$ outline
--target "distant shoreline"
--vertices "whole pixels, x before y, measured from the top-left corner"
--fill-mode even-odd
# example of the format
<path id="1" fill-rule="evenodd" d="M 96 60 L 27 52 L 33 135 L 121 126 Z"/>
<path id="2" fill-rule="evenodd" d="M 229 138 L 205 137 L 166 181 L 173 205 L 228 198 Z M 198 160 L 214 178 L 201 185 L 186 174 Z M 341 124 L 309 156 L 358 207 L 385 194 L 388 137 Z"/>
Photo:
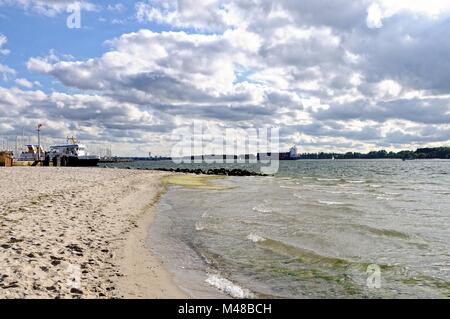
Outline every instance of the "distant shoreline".
<path id="1" fill-rule="evenodd" d="M 450 147 L 437 147 L 435 148 L 420 148 L 414 151 L 406 150 L 398 152 L 387 152 L 386 150 L 372 151 L 367 153 L 351 152 L 344 153 L 330 152 L 306 153 L 300 154 L 293 156 L 288 153 L 264 153 L 252 154 L 230 155 L 198 155 L 179 158 L 163 157 L 117 157 L 101 160 L 100 163 L 120 163 L 127 162 L 150 161 L 165 161 L 178 160 L 189 161 L 200 160 L 204 161 L 225 160 L 229 159 L 251 161 L 259 160 L 261 158 L 265 158 L 283 160 L 300 160 L 335 159 L 397 159 L 404 160 L 427 159 L 450 159 Z"/>

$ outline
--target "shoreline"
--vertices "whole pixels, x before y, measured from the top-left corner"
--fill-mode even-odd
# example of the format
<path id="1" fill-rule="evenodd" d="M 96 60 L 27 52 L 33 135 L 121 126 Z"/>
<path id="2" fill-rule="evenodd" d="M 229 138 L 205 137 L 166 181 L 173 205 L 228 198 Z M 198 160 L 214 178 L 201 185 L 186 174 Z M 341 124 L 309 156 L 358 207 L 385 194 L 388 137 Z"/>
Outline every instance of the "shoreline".
<path id="1" fill-rule="evenodd" d="M 131 230 L 123 246 L 121 254 L 119 258 L 119 266 L 125 275 L 118 280 L 119 290 L 125 299 L 133 298 L 172 299 L 184 299 L 190 297 L 176 285 L 170 272 L 164 267 L 163 263 L 159 258 L 152 254 L 147 246 L 147 240 L 151 226 L 155 218 L 155 206 L 163 195 L 166 190 L 160 177 L 159 184 L 159 188 L 156 194 L 143 210 L 141 216 L 137 218 L 135 229 Z"/>
<path id="2" fill-rule="evenodd" d="M 4 189 L 0 203 L 0 225 L 5 231 L 0 234 L 0 298 L 69 298 L 82 299 L 105 298 L 190 298 L 175 283 L 163 264 L 146 246 L 149 228 L 155 216 L 155 205 L 165 189 L 161 179 L 171 174 L 161 172 L 96 168 L 69 168 L 15 167 L 0 169 L 0 177 L 8 187 Z"/>

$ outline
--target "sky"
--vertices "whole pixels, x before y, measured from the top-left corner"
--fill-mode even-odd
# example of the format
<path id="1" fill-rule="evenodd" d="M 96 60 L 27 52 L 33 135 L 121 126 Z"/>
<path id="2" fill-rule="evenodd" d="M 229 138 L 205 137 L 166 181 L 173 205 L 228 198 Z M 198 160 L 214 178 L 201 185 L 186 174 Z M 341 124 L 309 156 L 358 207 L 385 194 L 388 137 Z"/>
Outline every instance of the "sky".
<path id="1" fill-rule="evenodd" d="M 169 155 L 174 133 L 190 125 L 194 121 L 201 121 L 208 131 L 219 133 L 228 128 L 279 128 L 281 149 L 297 145 L 300 152 L 334 151 L 338 152 L 413 149 L 425 146 L 450 146 L 450 0 L 298 0 L 196 0 L 141 1 L 0 0 L 0 137 L 13 138 L 18 135 L 34 135 L 37 123 L 42 123 L 46 143 L 57 143 L 69 135 L 75 135 L 87 145 L 112 145 L 114 154 L 124 156 L 154 154 Z"/>

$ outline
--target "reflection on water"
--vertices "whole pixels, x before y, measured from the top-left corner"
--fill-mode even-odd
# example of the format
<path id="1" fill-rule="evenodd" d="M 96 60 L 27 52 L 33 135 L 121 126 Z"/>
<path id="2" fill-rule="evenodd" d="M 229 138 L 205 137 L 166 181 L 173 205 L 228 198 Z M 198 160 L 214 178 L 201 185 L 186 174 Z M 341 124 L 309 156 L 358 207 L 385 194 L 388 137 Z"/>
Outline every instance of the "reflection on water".
<path id="1" fill-rule="evenodd" d="M 159 203 L 157 216 L 150 232 L 150 246 L 174 273 L 178 283 L 196 297 L 219 297 L 222 291 L 233 297 L 325 298 L 450 297 L 450 173 L 450 161 L 298 161 L 282 162 L 280 173 L 273 177 L 233 177 L 214 180 L 212 184 L 231 188 L 201 189 L 172 186 Z M 381 289 L 367 288 L 367 269 L 373 263 L 381 268 Z"/>

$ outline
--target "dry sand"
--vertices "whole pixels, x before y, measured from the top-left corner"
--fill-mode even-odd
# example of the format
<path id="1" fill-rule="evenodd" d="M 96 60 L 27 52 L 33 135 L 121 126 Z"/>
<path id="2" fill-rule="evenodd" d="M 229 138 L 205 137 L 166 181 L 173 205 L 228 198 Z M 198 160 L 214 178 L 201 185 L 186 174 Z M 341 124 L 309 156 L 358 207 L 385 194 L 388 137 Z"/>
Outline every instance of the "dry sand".
<path id="1" fill-rule="evenodd" d="M 182 298 L 187 297 L 173 282 L 171 277 L 157 258 L 151 255 L 145 245 L 148 228 L 153 218 L 153 205 L 163 190 L 160 181 L 167 173 L 160 172 L 91 168 L 68 168 L 17 167 L 0 169 L 1 192 L 0 201 L 0 298 Z"/>

